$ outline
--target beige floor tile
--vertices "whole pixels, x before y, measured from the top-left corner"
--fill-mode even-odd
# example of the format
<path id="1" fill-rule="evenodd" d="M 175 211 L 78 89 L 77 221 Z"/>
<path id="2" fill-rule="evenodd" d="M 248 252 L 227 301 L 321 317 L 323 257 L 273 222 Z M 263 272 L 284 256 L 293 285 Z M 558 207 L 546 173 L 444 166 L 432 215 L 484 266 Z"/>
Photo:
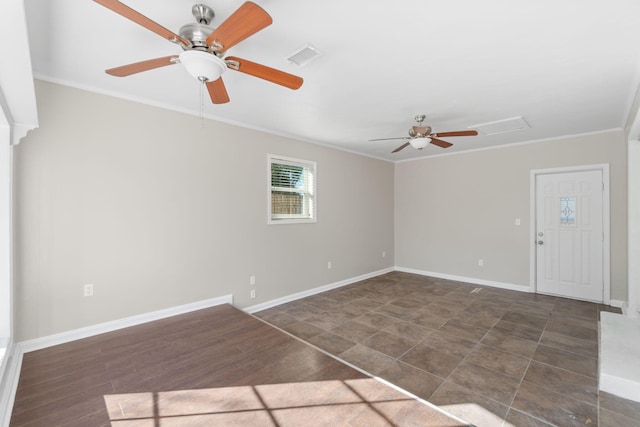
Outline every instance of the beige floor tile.
<path id="1" fill-rule="evenodd" d="M 544 345 L 539 345 L 533 357 L 533 360 L 560 368 L 568 370 L 576 373 L 594 378 L 597 378 L 598 370 L 598 364 L 597 359 L 585 357 Z"/>
<path id="2" fill-rule="evenodd" d="M 513 355 L 496 349 L 491 347 L 480 344 L 474 348 L 472 352 L 467 357 L 466 361 L 479 365 L 518 379 L 522 378 L 527 370 L 530 360 L 522 357 Z"/>
<path id="3" fill-rule="evenodd" d="M 511 403 L 518 389 L 520 383 L 520 379 L 511 377 L 465 360 L 452 372 L 447 381 L 454 383 L 476 393 L 498 402 L 508 407 Z"/>
<path id="4" fill-rule="evenodd" d="M 344 360 L 374 375 L 378 374 L 395 361 L 394 358 L 360 344 L 358 344 L 338 355 Z"/>
<path id="5" fill-rule="evenodd" d="M 436 349 L 432 347 L 421 344 L 415 347 L 404 355 L 401 360 L 406 363 L 441 378 L 445 378 L 449 376 L 452 371 L 456 368 L 463 358 Z"/>
<path id="6" fill-rule="evenodd" d="M 537 362 L 532 361 L 524 378 L 524 380 L 555 392 L 583 401 L 592 405 L 597 405 L 598 388 L 596 378 L 581 375 L 573 372 Z"/>
<path id="7" fill-rule="evenodd" d="M 480 343 L 505 352 L 527 358 L 531 358 L 535 352 L 538 344 L 535 342 L 518 338 L 495 330 L 490 330 Z"/>
<path id="8" fill-rule="evenodd" d="M 622 415 L 628 418 L 635 419 L 640 426 L 640 402 L 629 400 L 600 390 L 599 399 L 601 409 L 605 409 Z"/>
<path id="9" fill-rule="evenodd" d="M 452 383 L 446 382 L 436 391 L 429 401 L 437 405 L 447 412 L 452 414 L 479 427 L 490 427 L 501 426 L 504 418 L 508 410 L 508 407 L 478 394 L 472 392 L 465 388 Z"/>
<path id="10" fill-rule="evenodd" d="M 404 362 L 396 361 L 379 373 L 380 377 L 398 386 L 423 399 L 427 400 L 441 384 L 443 380 L 437 377 Z"/>
<path id="11" fill-rule="evenodd" d="M 520 387 L 512 404 L 513 408 L 550 423 L 561 426 L 581 426 L 597 424 L 597 407 L 571 398 L 527 382 L 523 382 Z"/>
<path id="12" fill-rule="evenodd" d="M 343 352 L 356 345 L 356 343 L 340 336 L 329 332 L 324 332 L 320 334 L 313 337 L 308 340 L 311 344 L 313 344 L 322 349 L 332 354 L 339 354 Z"/>
<path id="13" fill-rule="evenodd" d="M 387 332 L 383 330 L 363 341 L 362 344 L 394 358 L 398 358 L 415 346 L 420 340 L 418 339 L 412 339 Z"/>
<path id="14" fill-rule="evenodd" d="M 597 341 L 591 340 L 585 340 L 545 330 L 539 343 L 544 345 L 587 357 L 594 358 L 598 358 L 598 345 Z"/>

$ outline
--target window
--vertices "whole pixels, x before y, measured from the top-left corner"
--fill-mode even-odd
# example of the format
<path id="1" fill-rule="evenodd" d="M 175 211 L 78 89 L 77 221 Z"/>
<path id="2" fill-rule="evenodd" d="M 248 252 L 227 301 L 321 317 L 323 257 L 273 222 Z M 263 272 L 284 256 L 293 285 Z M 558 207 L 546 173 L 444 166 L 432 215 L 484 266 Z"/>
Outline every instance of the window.
<path id="1" fill-rule="evenodd" d="M 576 197 L 560 197 L 560 226 L 569 227 L 576 226 L 575 218 L 576 206 Z"/>
<path id="2" fill-rule="evenodd" d="M 269 214 L 268 219 L 268 224 L 285 223 L 315 222 L 316 218 L 315 193 L 315 186 L 316 164 L 313 162 L 277 156 L 268 155 L 268 166 L 269 180 L 268 203 Z"/>

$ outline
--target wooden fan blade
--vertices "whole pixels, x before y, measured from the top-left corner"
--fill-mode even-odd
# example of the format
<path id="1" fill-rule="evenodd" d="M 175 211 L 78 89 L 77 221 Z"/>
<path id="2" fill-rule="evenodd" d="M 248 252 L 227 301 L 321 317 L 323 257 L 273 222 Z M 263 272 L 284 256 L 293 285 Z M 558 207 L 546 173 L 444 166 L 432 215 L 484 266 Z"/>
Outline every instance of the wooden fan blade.
<path id="1" fill-rule="evenodd" d="M 388 140 L 409 139 L 408 137 L 394 137 L 392 138 L 387 138 L 373 139 L 368 140 L 370 141 L 383 141 Z"/>
<path id="2" fill-rule="evenodd" d="M 143 61 L 114 68 L 106 70 L 106 73 L 113 76 L 123 77 L 161 67 L 175 64 L 174 60 L 179 58 L 175 54 L 170 56 L 162 57 Z"/>
<path id="3" fill-rule="evenodd" d="M 207 82 L 206 84 L 212 103 L 217 104 L 221 104 L 226 103 L 230 101 L 226 88 L 221 77 L 213 81 Z"/>
<path id="4" fill-rule="evenodd" d="M 410 143 L 411 142 L 406 142 L 406 143 L 400 146 L 391 152 L 394 153 L 398 152 L 407 147 Z"/>
<path id="5" fill-rule="evenodd" d="M 190 42 L 179 36 L 140 13 L 117 0 L 93 0 L 97 3 L 144 27 L 153 32 L 172 42 L 178 42 L 186 46 L 190 46 Z"/>
<path id="6" fill-rule="evenodd" d="M 278 70 L 240 58 L 234 57 L 227 57 L 225 60 L 229 68 L 263 79 L 294 90 L 300 88 L 303 83 L 303 78 Z"/>
<path id="7" fill-rule="evenodd" d="M 241 6 L 208 36 L 206 40 L 207 45 L 218 51 L 225 51 L 240 42 L 271 24 L 273 22 L 271 16 L 259 6 L 252 2 L 248 1 Z"/>
<path id="8" fill-rule="evenodd" d="M 470 130 L 466 131 L 459 131 L 449 132 L 433 133 L 432 136 L 439 137 L 444 137 L 465 136 L 473 136 L 478 135 L 478 132 L 474 130 Z"/>
<path id="9" fill-rule="evenodd" d="M 434 138 L 431 136 L 430 135 L 431 143 L 433 144 L 443 148 L 447 148 L 453 145 L 453 144 L 450 143 L 439 139 Z"/>

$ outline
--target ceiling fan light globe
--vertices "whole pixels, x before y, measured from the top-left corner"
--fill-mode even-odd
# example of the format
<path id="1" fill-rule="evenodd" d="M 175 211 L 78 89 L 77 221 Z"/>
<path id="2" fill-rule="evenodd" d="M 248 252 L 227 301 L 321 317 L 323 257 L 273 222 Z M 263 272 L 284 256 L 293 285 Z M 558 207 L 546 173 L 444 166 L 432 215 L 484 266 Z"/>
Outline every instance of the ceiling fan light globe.
<path id="1" fill-rule="evenodd" d="M 226 63 L 218 57 L 210 53 L 196 50 L 189 50 L 181 53 L 179 56 L 180 61 L 184 66 L 187 72 L 193 77 L 201 81 L 207 82 L 217 80 L 227 69 Z"/>
<path id="2" fill-rule="evenodd" d="M 413 148 L 418 149 L 422 149 L 426 147 L 430 142 L 430 138 L 422 137 L 418 137 L 420 138 L 415 138 L 410 140 L 410 144 Z"/>

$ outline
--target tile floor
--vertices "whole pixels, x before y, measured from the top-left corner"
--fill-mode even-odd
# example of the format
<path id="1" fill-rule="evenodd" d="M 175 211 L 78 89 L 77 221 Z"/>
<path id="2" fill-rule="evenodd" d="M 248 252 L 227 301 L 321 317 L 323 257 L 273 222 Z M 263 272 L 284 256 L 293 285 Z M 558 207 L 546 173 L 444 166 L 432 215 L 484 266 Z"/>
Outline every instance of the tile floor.
<path id="1" fill-rule="evenodd" d="M 9 427 L 108 427 L 175 426 L 184 427 L 225 426 L 293 427 L 379 426 L 463 427 L 467 425 L 368 376 L 228 304 L 223 304 L 24 353 Z"/>
<path id="2" fill-rule="evenodd" d="M 620 311 L 611 307 L 561 298 L 517 292 L 398 272 L 387 274 L 258 312 L 256 316 L 375 376 L 380 377 L 478 426 L 640 426 L 640 403 L 624 400 L 598 390 L 598 320 L 600 311 Z"/>

